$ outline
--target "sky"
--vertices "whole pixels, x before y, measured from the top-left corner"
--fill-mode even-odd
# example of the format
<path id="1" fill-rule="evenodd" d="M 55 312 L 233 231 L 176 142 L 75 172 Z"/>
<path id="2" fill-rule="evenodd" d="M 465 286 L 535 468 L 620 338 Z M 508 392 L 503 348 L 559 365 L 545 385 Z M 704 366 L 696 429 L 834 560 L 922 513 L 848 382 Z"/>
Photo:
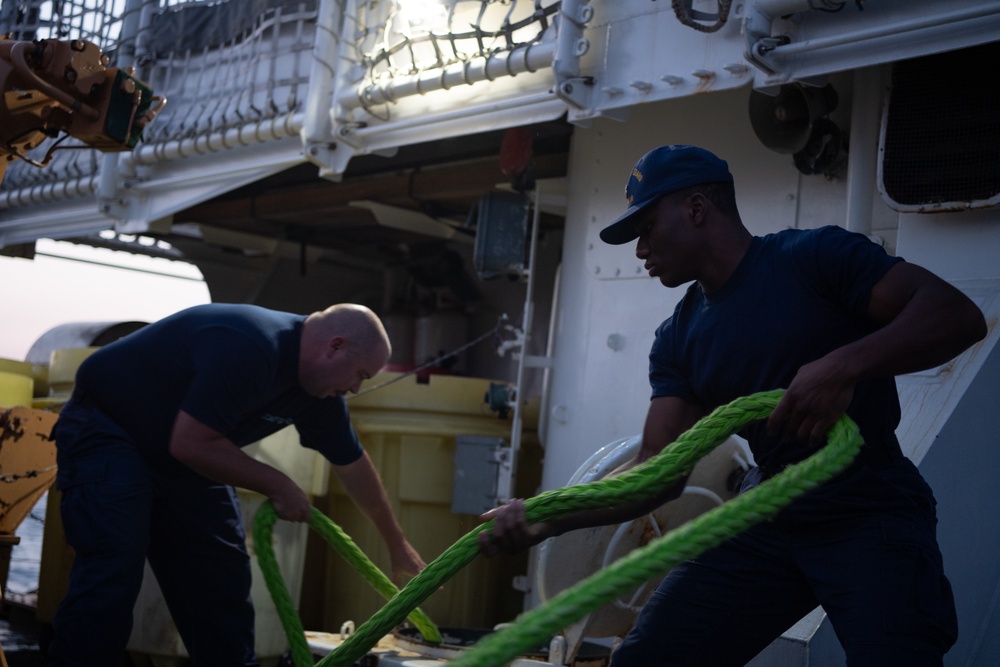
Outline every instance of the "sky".
<path id="1" fill-rule="evenodd" d="M 129 253 L 43 239 L 36 242 L 36 257 L 32 260 L 0 256 L 0 304 L 3 310 L 0 319 L 0 357 L 22 361 L 35 341 L 54 326 L 74 322 L 153 321 L 188 306 L 210 302 L 209 292 L 197 268 L 187 263 L 136 255 Z M 11 592 L 23 594 L 37 589 L 46 499 L 44 495 L 16 531 L 22 542 L 14 547 L 7 585 Z"/>
<path id="2" fill-rule="evenodd" d="M 57 325 L 76 322 L 154 321 L 188 306 L 210 302 L 209 292 L 197 268 L 190 264 L 57 241 L 42 239 L 36 243 L 36 257 L 32 260 L 0 256 L 0 303 L 4 309 L 0 321 L 0 358 L 23 360 L 33 343 L 43 334 Z"/>

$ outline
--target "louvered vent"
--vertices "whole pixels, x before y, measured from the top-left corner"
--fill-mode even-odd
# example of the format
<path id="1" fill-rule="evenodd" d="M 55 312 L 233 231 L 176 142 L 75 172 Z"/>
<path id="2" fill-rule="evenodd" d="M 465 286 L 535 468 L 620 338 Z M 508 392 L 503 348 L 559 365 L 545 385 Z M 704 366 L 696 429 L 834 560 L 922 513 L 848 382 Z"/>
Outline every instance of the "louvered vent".
<path id="1" fill-rule="evenodd" d="M 900 211 L 943 211 L 985 207 L 1000 203 L 1000 51 L 1000 42 L 901 62 L 893 65 L 890 98 L 884 115 L 880 151 L 879 186 L 884 198 L 891 207 Z"/>

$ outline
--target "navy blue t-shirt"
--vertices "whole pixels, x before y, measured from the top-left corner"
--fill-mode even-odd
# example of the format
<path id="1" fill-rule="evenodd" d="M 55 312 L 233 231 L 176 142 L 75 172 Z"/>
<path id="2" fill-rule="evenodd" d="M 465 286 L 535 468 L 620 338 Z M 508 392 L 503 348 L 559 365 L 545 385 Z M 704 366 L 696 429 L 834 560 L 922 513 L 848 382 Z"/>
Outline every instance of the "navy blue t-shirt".
<path id="1" fill-rule="evenodd" d="M 306 394 L 297 381 L 301 332 L 305 316 L 281 312 L 250 305 L 210 304 L 185 309 L 147 326 L 96 351 L 81 364 L 75 386 L 119 424 L 144 453 L 160 461 L 174 460 L 168 454 L 169 439 L 178 410 L 184 411 L 243 447 L 294 423 L 302 445 L 318 451 L 334 464 L 345 465 L 357 460 L 363 453 L 342 397 L 318 398 Z"/>
<path id="2" fill-rule="evenodd" d="M 650 380 L 653 397 L 674 396 L 693 402 L 708 410 L 753 393 L 787 387 L 801 366 L 869 333 L 877 327 L 866 317 L 872 287 L 900 258 L 891 256 L 864 236 L 831 226 L 813 230 L 788 230 L 754 239 L 731 279 L 719 290 L 707 296 L 697 282 L 692 284 L 670 318 L 658 328 L 650 354 Z M 880 446 L 897 453 L 900 448 L 894 432 L 901 416 L 894 378 L 859 381 L 847 412 L 858 424 L 867 449 Z M 767 436 L 764 420 L 748 425 L 743 432 L 758 464 L 774 471 L 815 451 L 805 443 L 784 444 L 780 449 L 776 438 Z"/>

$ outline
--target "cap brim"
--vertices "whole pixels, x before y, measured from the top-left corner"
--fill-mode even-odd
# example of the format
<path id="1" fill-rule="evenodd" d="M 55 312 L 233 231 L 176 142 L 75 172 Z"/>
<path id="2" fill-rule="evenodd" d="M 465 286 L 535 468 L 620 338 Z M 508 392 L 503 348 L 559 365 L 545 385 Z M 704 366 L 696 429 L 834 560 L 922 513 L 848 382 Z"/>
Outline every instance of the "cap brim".
<path id="1" fill-rule="evenodd" d="M 639 235 L 633 217 L 646 207 L 650 201 L 643 204 L 629 207 L 620 217 L 608 226 L 601 230 L 600 235 L 601 240 L 609 244 L 618 245 L 628 243 L 637 239 Z"/>

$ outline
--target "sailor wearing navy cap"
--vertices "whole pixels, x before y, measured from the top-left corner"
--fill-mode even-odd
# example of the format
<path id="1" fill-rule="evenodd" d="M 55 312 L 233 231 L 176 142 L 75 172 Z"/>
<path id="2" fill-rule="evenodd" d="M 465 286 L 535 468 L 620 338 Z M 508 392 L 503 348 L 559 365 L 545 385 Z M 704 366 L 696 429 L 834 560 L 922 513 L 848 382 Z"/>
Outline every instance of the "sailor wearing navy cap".
<path id="1" fill-rule="evenodd" d="M 626 211 L 600 233 L 601 239 L 610 244 L 623 244 L 635 240 L 639 236 L 634 217 L 656 201 L 663 195 L 697 185 L 712 183 L 734 183 L 726 162 L 708 151 L 698 147 L 687 145 L 670 145 L 656 148 L 640 158 L 633 168 L 625 189 L 625 195 L 628 205 Z"/>
<path id="2" fill-rule="evenodd" d="M 638 455 L 623 470 L 652 458 L 713 408 L 758 391 L 788 389 L 769 419 L 743 430 L 756 462 L 740 486 L 743 493 L 824 445 L 827 432 L 845 411 L 859 426 L 865 445 L 849 469 L 786 507 L 775 517 L 673 569 L 652 596 L 612 660 L 613 667 L 661 665 L 742 666 L 807 613 L 822 604 L 852 665 L 939 665 L 958 635 L 954 604 L 936 538 L 935 497 L 913 464 L 902 453 L 894 432 L 901 416 L 894 376 L 940 365 L 985 336 L 986 327 L 982 312 L 958 290 L 926 270 L 892 256 L 864 236 L 834 226 L 755 236 L 744 226 L 737 208 L 733 178 L 725 161 L 699 146 L 675 145 L 653 149 L 637 161 L 626 184 L 627 210 L 599 234 L 609 244 L 636 242 L 635 252 L 651 275 L 670 288 L 690 283 L 673 313 L 658 327 L 649 357 L 650 402 Z M 684 480 L 651 500 L 586 511 L 529 526 L 518 499 L 483 516 L 496 520 L 492 531 L 480 534 L 481 550 L 488 555 L 519 550 L 571 529 L 632 520 L 680 494 Z"/>

